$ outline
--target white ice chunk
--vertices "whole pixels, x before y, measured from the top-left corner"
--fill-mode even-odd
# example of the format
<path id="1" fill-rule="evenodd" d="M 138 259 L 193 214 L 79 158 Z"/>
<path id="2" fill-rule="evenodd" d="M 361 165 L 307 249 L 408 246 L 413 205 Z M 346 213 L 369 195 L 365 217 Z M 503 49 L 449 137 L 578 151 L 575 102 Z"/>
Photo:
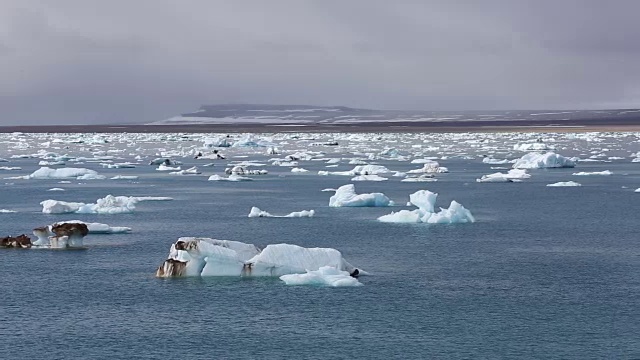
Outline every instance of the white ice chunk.
<path id="1" fill-rule="evenodd" d="M 393 202 L 388 197 L 381 193 L 356 194 L 354 184 L 347 184 L 338 188 L 335 193 L 330 199 L 329 204 L 330 207 L 376 207 L 393 206 Z"/>
<path id="2" fill-rule="evenodd" d="M 351 276 L 348 272 L 339 270 L 330 266 L 324 266 L 316 270 L 309 270 L 304 274 L 289 274 L 280 276 L 280 279 L 288 285 L 305 285 L 328 286 L 334 287 L 355 286 L 361 286 L 362 284 L 356 278 Z"/>
<path id="3" fill-rule="evenodd" d="M 565 182 L 558 182 L 550 184 L 548 184 L 545 186 L 552 187 L 577 187 L 582 186 L 581 184 L 573 181 L 569 181 Z"/>
<path id="4" fill-rule="evenodd" d="M 532 152 L 525 155 L 516 161 L 513 166 L 514 169 L 529 169 L 552 168 L 574 167 L 577 160 L 573 158 L 571 159 L 565 157 L 555 153 L 549 152 L 542 154 L 536 152 Z"/>

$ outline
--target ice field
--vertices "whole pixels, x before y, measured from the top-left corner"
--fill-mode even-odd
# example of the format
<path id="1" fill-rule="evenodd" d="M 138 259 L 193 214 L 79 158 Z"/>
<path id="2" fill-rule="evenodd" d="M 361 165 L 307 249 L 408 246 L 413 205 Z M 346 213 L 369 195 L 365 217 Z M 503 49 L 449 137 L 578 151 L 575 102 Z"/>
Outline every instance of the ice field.
<path id="1" fill-rule="evenodd" d="M 213 358 L 281 358 L 296 353 L 301 358 L 640 358 L 640 220 L 640 133 L 271 133 L 255 134 L 0 134 L 0 222 L 3 236 L 28 235 L 41 246 L 28 249 L 0 249 L 2 265 L 0 327 L 9 346 L 6 358 L 139 358 L 180 357 L 188 347 L 190 355 Z M 46 243 L 54 223 L 86 223 L 88 232 L 73 252 L 70 243 Z"/>

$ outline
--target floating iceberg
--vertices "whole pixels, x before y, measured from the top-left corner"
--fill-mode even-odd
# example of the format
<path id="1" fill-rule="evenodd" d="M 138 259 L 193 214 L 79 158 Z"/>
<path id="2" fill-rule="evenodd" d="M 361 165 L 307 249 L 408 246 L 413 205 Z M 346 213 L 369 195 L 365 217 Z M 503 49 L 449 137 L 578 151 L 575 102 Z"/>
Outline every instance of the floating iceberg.
<path id="1" fill-rule="evenodd" d="M 401 180 L 401 182 L 433 182 L 437 181 L 433 174 L 423 174 L 416 177 L 407 177 Z"/>
<path id="2" fill-rule="evenodd" d="M 51 226 L 55 226 L 64 223 L 73 223 L 84 224 L 87 226 L 89 234 L 115 234 L 130 233 L 132 229 L 129 227 L 123 227 L 111 226 L 107 224 L 101 223 L 89 223 L 79 220 L 67 220 L 65 221 L 56 223 Z"/>
<path id="3" fill-rule="evenodd" d="M 496 159 L 492 157 L 486 157 L 484 158 L 483 158 L 482 162 L 486 164 L 497 165 L 505 164 L 510 163 L 510 160 L 504 159 Z"/>
<path id="4" fill-rule="evenodd" d="M 268 245 L 262 252 L 255 245 L 234 241 L 205 238 L 182 237 L 171 247 L 168 259 L 156 270 L 157 277 L 208 276 L 280 276 L 290 274 L 303 274 L 309 271 L 315 271 L 326 265 L 355 276 L 364 273 L 347 262 L 338 250 L 327 248 L 304 248 L 296 245 L 286 244 Z"/>
<path id="5" fill-rule="evenodd" d="M 83 213 L 88 214 L 111 214 L 130 213 L 134 211 L 136 203 L 143 201 L 160 201 L 173 200 L 169 197 L 140 197 L 118 196 L 108 195 L 105 197 L 97 200 L 95 204 L 90 204 L 75 202 L 69 202 L 53 200 L 45 200 L 40 203 L 43 207 L 42 212 L 48 214 Z"/>
<path id="6" fill-rule="evenodd" d="M 64 168 L 54 169 L 47 167 L 42 167 L 31 174 L 23 177 L 29 179 L 62 179 L 75 178 L 79 179 L 84 180 L 92 178 L 101 178 L 96 171 L 84 168 Z M 102 179 L 105 177 L 101 177 Z"/>
<path id="7" fill-rule="evenodd" d="M 519 181 L 523 179 L 531 178 L 531 175 L 527 173 L 525 169 L 512 169 L 505 173 L 501 173 L 499 172 L 487 175 L 484 175 L 480 178 L 475 180 L 478 182 L 510 182 Z"/>
<path id="8" fill-rule="evenodd" d="M 286 215 L 281 216 L 273 215 L 256 207 L 252 207 L 248 216 L 249 218 L 256 217 L 274 217 L 287 218 L 312 217 L 316 214 L 314 210 L 306 210 L 295 212 L 290 213 Z"/>
<path id="9" fill-rule="evenodd" d="M 34 229 L 33 233 L 38 239 L 32 243 L 34 247 L 46 247 L 55 249 L 76 248 L 84 248 L 83 239 L 89 232 L 87 225 L 83 223 L 59 223 Z"/>
<path id="10" fill-rule="evenodd" d="M 389 179 L 378 175 L 359 175 L 352 178 L 351 181 L 385 181 Z"/>
<path id="11" fill-rule="evenodd" d="M 423 164 L 423 168 L 417 169 L 407 171 L 407 173 L 412 174 L 435 173 L 445 173 L 449 170 L 445 167 L 441 167 L 437 161 L 430 160 L 426 160 Z"/>
<path id="12" fill-rule="evenodd" d="M 577 187 L 582 186 L 581 184 L 573 181 L 569 181 L 565 182 L 558 182 L 545 185 L 548 187 Z"/>
<path id="13" fill-rule="evenodd" d="M 551 145 L 548 145 L 541 141 L 538 141 L 534 143 L 526 143 L 518 144 L 514 145 L 513 149 L 519 151 L 538 151 L 551 150 L 555 150 L 555 147 Z"/>
<path id="14" fill-rule="evenodd" d="M 584 176 L 599 175 L 603 175 L 605 176 L 614 174 L 612 172 L 608 170 L 603 170 L 605 171 L 595 172 L 580 172 L 574 173 L 571 175 L 578 176 Z"/>
<path id="15" fill-rule="evenodd" d="M 570 168 L 575 166 L 577 159 L 574 158 L 570 159 L 552 152 L 548 152 L 544 154 L 532 152 L 525 155 L 516 161 L 513 166 L 514 169 L 529 169 L 552 168 L 561 168 L 566 167 Z"/>
<path id="16" fill-rule="evenodd" d="M 472 223 L 476 220 L 469 211 L 456 201 L 452 201 L 448 209 L 441 208 L 439 212 L 435 213 L 435 203 L 437 198 L 437 194 L 426 190 L 420 190 L 410 195 L 410 203 L 419 208 L 413 211 L 403 210 L 379 217 L 377 221 L 397 223 Z"/>
<path id="17" fill-rule="evenodd" d="M 157 158 L 151 161 L 150 161 L 149 165 L 155 165 L 174 166 L 183 164 L 179 161 L 177 161 L 167 158 Z"/>
<path id="18" fill-rule="evenodd" d="M 293 274 L 283 275 L 278 277 L 288 285 L 305 285 L 328 286 L 335 287 L 358 286 L 364 285 L 356 278 L 352 276 L 346 271 L 342 271 L 330 266 L 324 266 L 316 270 L 309 270 L 304 274 Z"/>
<path id="19" fill-rule="evenodd" d="M 213 174 L 215 175 L 211 175 L 208 179 L 208 181 L 235 181 L 233 182 L 242 181 L 252 181 L 253 179 L 246 177 L 245 177 L 238 175 L 230 175 L 227 177 L 219 176 L 221 175 Z"/>
<path id="20" fill-rule="evenodd" d="M 330 199 L 329 204 L 330 207 L 377 207 L 394 206 L 393 202 L 388 197 L 381 193 L 357 194 L 355 192 L 355 186 L 352 184 L 347 184 L 338 188 L 335 193 Z"/>

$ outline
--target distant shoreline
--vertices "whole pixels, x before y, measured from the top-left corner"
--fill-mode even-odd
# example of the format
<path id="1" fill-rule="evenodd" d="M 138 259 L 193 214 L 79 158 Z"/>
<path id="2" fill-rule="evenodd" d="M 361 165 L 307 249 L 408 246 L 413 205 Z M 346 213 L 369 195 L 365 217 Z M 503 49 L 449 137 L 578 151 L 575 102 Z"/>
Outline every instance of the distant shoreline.
<path id="1" fill-rule="evenodd" d="M 27 133 L 244 133 L 307 132 L 311 133 L 366 132 L 392 133 L 397 132 L 431 132 L 435 133 L 458 132 L 472 132 L 476 133 L 491 132 L 634 132 L 640 131 L 640 119 L 630 119 L 611 121 L 604 119 L 591 119 L 580 121 L 541 121 L 537 122 L 507 121 L 441 122 L 377 122 L 350 124 L 267 124 L 246 123 L 242 124 L 152 125 L 56 125 L 30 126 L 0 126 L 0 133 L 22 132 Z"/>

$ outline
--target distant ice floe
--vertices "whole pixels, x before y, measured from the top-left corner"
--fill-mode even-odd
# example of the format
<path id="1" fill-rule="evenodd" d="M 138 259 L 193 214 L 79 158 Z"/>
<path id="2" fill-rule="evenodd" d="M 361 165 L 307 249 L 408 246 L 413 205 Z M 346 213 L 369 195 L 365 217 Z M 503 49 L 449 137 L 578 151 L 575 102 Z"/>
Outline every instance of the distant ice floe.
<path id="1" fill-rule="evenodd" d="M 80 180 L 99 179 L 104 179 L 105 177 L 99 174 L 95 171 L 90 169 L 82 168 L 62 168 L 54 169 L 47 167 L 42 167 L 32 173 L 32 174 L 20 177 L 16 177 L 16 179 L 64 179 L 75 178 Z"/>
<path id="2" fill-rule="evenodd" d="M 151 160 L 148 165 L 156 165 L 171 166 L 182 165 L 182 162 L 170 159 L 171 158 L 158 158 Z"/>
<path id="3" fill-rule="evenodd" d="M 640 188 L 637 188 L 634 192 L 640 193 Z"/>
<path id="4" fill-rule="evenodd" d="M 517 151 L 536 151 L 555 150 L 555 146 L 546 144 L 541 141 L 537 141 L 539 142 L 530 143 L 526 143 L 518 144 L 514 145 L 513 149 Z"/>
<path id="5" fill-rule="evenodd" d="M 286 215 L 280 216 L 271 214 L 256 207 L 252 207 L 248 216 L 249 218 L 258 217 L 268 217 L 291 218 L 312 217 L 316 214 L 314 210 L 304 210 L 296 212 L 292 212 Z"/>
<path id="6" fill-rule="evenodd" d="M 140 177 L 136 176 L 121 175 L 117 175 L 110 178 L 112 180 L 136 180 Z"/>
<path id="7" fill-rule="evenodd" d="M 389 179 L 378 175 L 359 175 L 352 178 L 351 181 L 385 181 Z"/>
<path id="8" fill-rule="evenodd" d="M 430 160 L 426 160 L 428 161 L 423 162 L 423 167 L 419 169 L 416 169 L 407 171 L 408 174 L 437 173 L 445 173 L 449 170 L 445 167 L 440 166 L 440 164 L 436 161 Z"/>
<path id="9" fill-rule="evenodd" d="M 160 201 L 173 200 L 169 197 L 140 197 L 118 196 L 108 195 L 105 197 L 97 200 L 95 204 L 89 204 L 77 202 L 69 202 L 54 200 L 45 200 L 40 203 L 43 207 L 42 212 L 46 214 L 60 214 L 73 213 L 96 214 L 111 214 L 130 213 L 134 211 L 136 203 L 143 201 Z"/>
<path id="10" fill-rule="evenodd" d="M 196 168 L 198 167 L 195 166 L 188 169 L 172 172 L 168 173 L 170 174 L 173 175 L 198 175 L 202 173 Z"/>
<path id="11" fill-rule="evenodd" d="M 309 172 L 309 170 L 302 168 L 295 167 L 291 169 L 291 172 L 296 173 L 304 173 Z"/>
<path id="12" fill-rule="evenodd" d="M 65 189 L 61 188 L 51 188 L 46 191 L 65 191 Z"/>
<path id="13" fill-rule="evenodd" d="M 16 213 L 16 211 L 12 210 L 4 209 L 0 209 L 0 213 Z"/>
<path id="14" fill-rule="evenodd" d="M 328 284 L 332 286 L 347 286 L 347 281 L 343 279 L 341 271 L 352 277 L 367 274 L 346 261 L 338 250 L 330 248 L 305 248 L 290 244 L 279 244 L 269 245 L 262 251 L 254 245 L 235 241 L 206 238 L 183 237 L 171 246 L 168 258 L 156 271 L 156 277 L 213 276 L 235 276 L 239 277 L 262 276 L 278 277 L 291 274 L 307 274 L 312 271 L 320 271 L 302 279 L 298 278 L 288 278 L 282 279 L 285 283 L 308 284 Z M 329 267 L 336 270 L 323 269 Z"/>
<path id="15" fill-rule="evenodd" d="M 237 165 L 235 166 L 225 169 L 225 174 L 230 175 L 264 175 L 268 174 L 268 170 L 252 170 L 247 168 L 246 166 Z"/>
<path id="16" fill-rule="evenodd" d="M 578 176 L 602 175 L 606 176 L 614 174 L 612 172 L 608 170 L 603 170 L 605 171 L 595 172 L 580 172 L 574 173 L 571 175 Z"/>
<path id="17" fill-rule="evenodd" d="M 380 165 L 359 165 L 348 171 L 339 171 L 335 172 L 321 171 L 318 172 L 318 175 L 330 175 L 347 176 L 370 175 L 376 175 L 390 173 L 391 171 L 385 167 Z"/>
<path id="18" fill-rule="evenodd" d="M 0 170 L 12 171 L 17 170 L 22 170 L 22 168 L 20 167 L 11 167 L 2 166 L 1 165 Z"/>
<path id="19" fill-rule="evenodd" d="M 439 212 L 435 212 L 435 203 L 437 198 L 437 194 L 426 190 L 420 190 L 410 195 L 410 203 L 419 208 L 416 210 L 403 210 L 379 217 L 377 221 L 395 223 L 429 223 L 433 224 L 438 223 L 472 223 L 476 220 L 469 211 L 456 201 L 452 201 L 448 209 L 441 208 Z"/>
<path id="20" fill-rule="evenodd" d="M 382 193 L 356 194 L 354 184 L 348 184 L 342 186 L 337 189 L 334 195 L 330 197 L 329 204 L 330 207 L 380 207 L 393 206 L 394 204 L 387 196 Z"/>
<path id="21" fill-rule="evenodd" d="M 577 160 L 576 158 L 570 159 L 555 153 L 549 152 L 543 154 L 535 152 L 531 152 L 518 159 L 513 165 L 513 169 L 530 169 L 553 168 L 570 168 L 575 167 Z"/>
<path id="22" fill-rule="evenodd" d="M 531 175 L 527 173 L 525 169 L 512 169 L 505 173 L 498 172 L 492 174 L 484 175 L 480 178 L 476 179 L 477 182 L 518 182 L 522 180 L 522 179 L 526 179 L 531 177 Z"/>
<path id="23" fill-rule="evenodd" d="M 246 181 L 252 181 L 253 179 L 246 177 L 245 177 L 238 175 L 230 175 L 227 177 L 222 176 L 216 174 L 212 175 L 208 178 L 208 181 L 229 181 L 233 182 Z"/>
<path id="24" fill-rule="evenodd" d="M 500 165 L 505 164 L 513 162 L 512 161 L 505 159 L 496 159 L 492 157 L 487 157 L 483 158 L 482 162 L 486 164 L 496 165 Z"/>
<path id="25" fill-rule="evenodd" d="M 423 174 L 416 177 L 407 177 L 401 180 L 401 182 L 433 182 L 437 181 L 437 180 L 433 174 Z"/>
<path id="26" fill-rule="evenodd" d="M 569 181 L 565 182 L 558 182 L 545 185 L 548 187 L 577 187 L 582 186 L 581 184 L 573 181 Z"/>

